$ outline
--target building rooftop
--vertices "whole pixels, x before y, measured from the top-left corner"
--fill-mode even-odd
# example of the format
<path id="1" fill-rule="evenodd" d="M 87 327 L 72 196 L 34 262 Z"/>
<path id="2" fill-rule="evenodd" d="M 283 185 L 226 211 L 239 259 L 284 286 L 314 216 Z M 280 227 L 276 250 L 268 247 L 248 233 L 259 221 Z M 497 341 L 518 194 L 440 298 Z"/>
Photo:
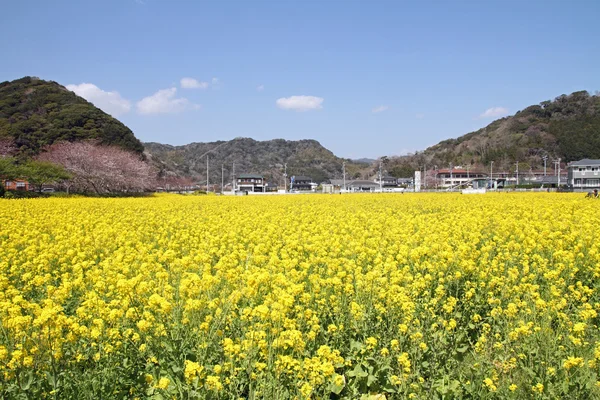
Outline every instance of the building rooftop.
<path id="1" fill-rule="evenodd" d="M 312 178 L 307 176 L 292 176 L 292 178 L 296 181 L 307 181 L 312 182 Z"/>
<path id="2" fill-rule="evenodd" d="M 475 170 L 471 170 L 467 171 L 466 169 L 452 169 L 452 173 L 455 174 L 466 174 L 467 172 L 470 174 L 487 174 L 487 172 L 483 171 Z M 444 173 L 448 174 L 450 173 L 450 169 L 440 169 L 436 171 L 439 173 Z"/>
<path id="3" fill-rule="evenodd" d="M 349 182 L 347 180 L 347 185 L 357 187 L 357 186 L 368 187 L 377 187 L 380 185 L 372 181 L 366 180 L 354 180 Z"/>
<path id="4" fill-rule="evenodd" d="M 243 179 L 262 179 L 263 177 L 263 175 L 257 174 L 247 173 L 243 173 L 241 174 L 240 174 L 236 177 Z"/>
<path id="5" fill-rule="evenodd" d="M 569 166 L 600 166 L 600 159 L 583 159 L 581 160 L 572 162 L 567 165 Z"/>

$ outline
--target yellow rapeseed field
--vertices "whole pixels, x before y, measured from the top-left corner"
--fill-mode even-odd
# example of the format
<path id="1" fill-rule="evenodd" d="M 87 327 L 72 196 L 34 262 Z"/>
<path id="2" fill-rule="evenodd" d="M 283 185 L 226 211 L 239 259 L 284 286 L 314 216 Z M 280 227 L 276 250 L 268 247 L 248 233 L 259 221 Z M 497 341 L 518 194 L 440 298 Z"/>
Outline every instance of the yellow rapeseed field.
<path id="1" fill-rule="evenodd" d="M 130 199 L 47 199 L 0 200 L 0 397 L 7 399 L 144 399 L 319 399 L 405 399 L 463 398 L 482 399 L 588 399 L 600 397 L 600 333 L 598 326 L 600 275 L 600 201 L 584 199 L 582 194 L 497 194 L 474 196 L 455 194 L 311 195 L 260 197 L 177 196 L 171 195 Z"/>

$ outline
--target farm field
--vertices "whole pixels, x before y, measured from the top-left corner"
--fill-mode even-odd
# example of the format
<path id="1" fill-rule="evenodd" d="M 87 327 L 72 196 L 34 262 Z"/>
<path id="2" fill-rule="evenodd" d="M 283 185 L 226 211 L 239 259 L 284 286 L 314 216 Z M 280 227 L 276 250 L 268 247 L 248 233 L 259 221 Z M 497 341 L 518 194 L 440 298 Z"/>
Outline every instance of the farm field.
<path id="1" fill-rule="evenodd" d="M 0 399 L 40 399 L 263 399 L 428 399 L 441 398 L 502 399 L 600 399 L 600 334 L 598 316 L 600 309 L 600 201 L 584 199 L 582 194 L 525 193 L 499 193 L 476 196 L 445 194 L 310 195 L 259 197 L 236 197 L 159 195 L 149 198 L 119 199 L 45 199 L 0 201 Z"/>

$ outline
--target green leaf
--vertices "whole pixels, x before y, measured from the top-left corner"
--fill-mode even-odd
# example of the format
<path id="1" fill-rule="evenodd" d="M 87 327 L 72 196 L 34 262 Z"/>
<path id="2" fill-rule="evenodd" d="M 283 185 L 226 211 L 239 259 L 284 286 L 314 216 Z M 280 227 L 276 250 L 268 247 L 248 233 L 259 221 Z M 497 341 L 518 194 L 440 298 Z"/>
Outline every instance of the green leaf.
<path id="1" fill-rule="evenodd" d="M 354 369 L 354 370 L 349 372 L 347 375 L 350 377 L 361 377 L 361 378 L 369 376 L 368 375 L 368 373 L 363 370 L 360 364 L 357 364 Z"/>
<path id="2" fill-rule="evenodd" d="M 457 352 L 462 353 L 466 352 L 467 351 L 469 347 L 468 345 L 463 345 L 465 346 L 462 346 L 456 349 Z"/>
<path id="3" fill-rule="evenodd" d="M 376 376 L 374 375 L 369 374 L 367 380 L 367 386 L 369 387 L 378 380 Z"/>

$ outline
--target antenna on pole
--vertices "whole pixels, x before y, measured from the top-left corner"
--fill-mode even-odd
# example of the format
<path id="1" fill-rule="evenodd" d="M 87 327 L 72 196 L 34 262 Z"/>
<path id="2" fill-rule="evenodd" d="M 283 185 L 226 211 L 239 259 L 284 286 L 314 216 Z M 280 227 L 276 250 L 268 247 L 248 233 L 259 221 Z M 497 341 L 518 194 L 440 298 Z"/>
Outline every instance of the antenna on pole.
<path id="1" fill-rule="evenodd" d="M 206 191 L 208 194 L 209 190 L 209 157 L 207 154 L 207 178 Z"/>

